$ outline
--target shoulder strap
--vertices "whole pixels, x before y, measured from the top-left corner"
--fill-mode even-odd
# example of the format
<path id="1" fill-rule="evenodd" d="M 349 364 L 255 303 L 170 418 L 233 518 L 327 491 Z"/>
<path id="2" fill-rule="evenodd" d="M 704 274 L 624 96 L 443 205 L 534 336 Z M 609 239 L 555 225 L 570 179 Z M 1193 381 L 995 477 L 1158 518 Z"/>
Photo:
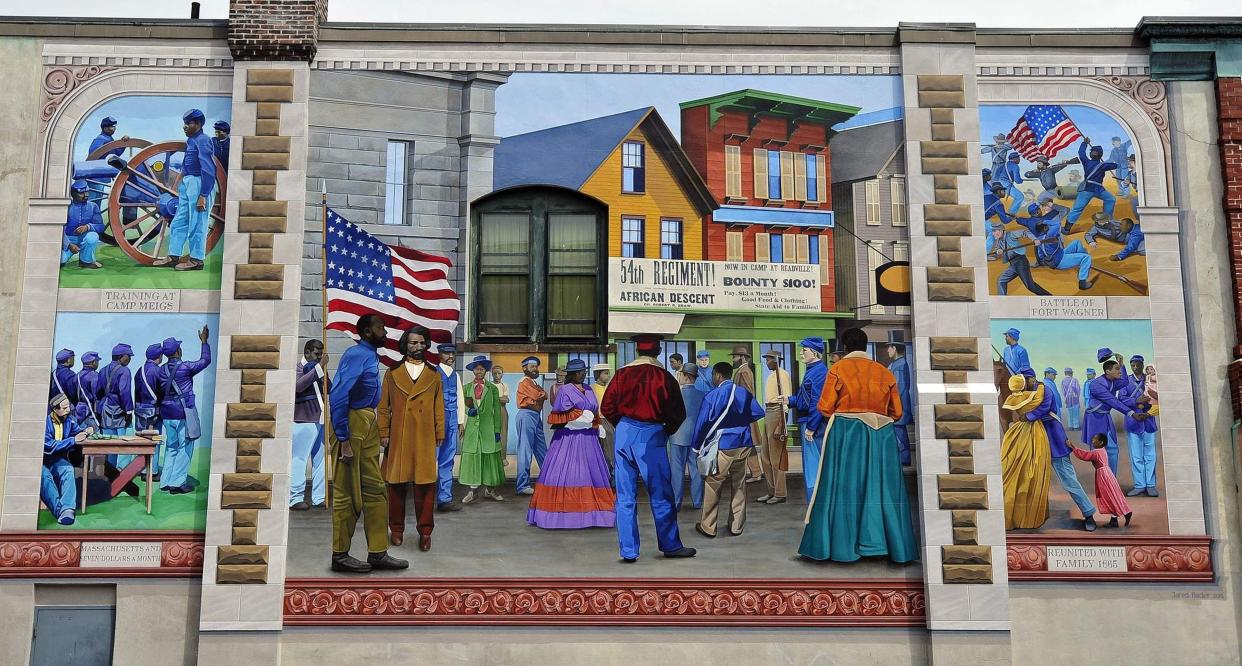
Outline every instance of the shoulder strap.
<path id="1" fill-rule="evenodd" d="M 724 409 L 709 429 L 708 433 L 704 440 L 710 439 L 718 430 L 725 417 L 728 413 L 734 401 L 736 387 L 736 383 L 731 389 L 728 400 Z"/>
<path id="2" fill-rule="evenodd" d="M 156 398 L 156 394 L 152 389 L 146 377 L 145 366 L 139 370 L 139 375 L 146 390 L 149 395 L 153 400 Z"/>
<path id="3" fill-rule="evenodd" d="M 56 370 L 52 375 L 54 382 L 58 389 L 61 394 L 67 397 L 67 393 L 60 381 Z"/>

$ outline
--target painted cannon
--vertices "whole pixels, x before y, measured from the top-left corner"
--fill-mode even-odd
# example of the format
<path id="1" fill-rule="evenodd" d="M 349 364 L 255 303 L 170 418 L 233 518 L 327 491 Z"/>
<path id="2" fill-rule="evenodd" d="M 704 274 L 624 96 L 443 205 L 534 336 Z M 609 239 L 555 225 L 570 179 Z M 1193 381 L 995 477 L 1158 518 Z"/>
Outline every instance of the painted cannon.
<path id="1" fill-rule="evenodd" d="M 107 220 L 108 233 L 105 240 L 114 244 L 138 263 L 148 265 L 168 254 L 169 225 L 174 214 L 179 185 L 183 172 L 185 141 L 171 141 L 152 144 L 139 138 L 109 143 L 92 152 L 86 161 L 74 162 L 74 178 L 86 180 L 89 188 L 88 198 L 98 203 Z M 210 227 L 207 234 L 207 251 L 211 252 L 223 235 L 227 170 L 216 160 L 217 195 L 210 217 Z M 129 159 L 120 157 L 125 150 L 137 150 Z"/>

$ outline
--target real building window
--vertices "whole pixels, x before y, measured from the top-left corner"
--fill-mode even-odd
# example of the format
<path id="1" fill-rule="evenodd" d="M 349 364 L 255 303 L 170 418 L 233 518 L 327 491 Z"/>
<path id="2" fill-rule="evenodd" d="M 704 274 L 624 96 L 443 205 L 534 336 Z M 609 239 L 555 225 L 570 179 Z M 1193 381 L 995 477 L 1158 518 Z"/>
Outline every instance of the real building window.
<path id="1" fill-rule="evenodd" d="M 777 233 L 769 234 L 769 242 L 770 246 L 769 261 L 772 263 L 784 263 L 784 235 Z"/>
<path id="2" fill-rule="evenodd" d="M 739 231 L 728 231 L 726 234 L 726 261 L 744 261 L 744 234 Z"/>
<path id="3" fill-rule="evenodd" d="M 768 199 L 773 200 L 778 200 L 783 199 L 784 192 L 782 186 L 781 152 L 777 151 L 767 151 L 768 162 L 767 166 L 768 180 Z"/>
<path id="4" fill-rule="evenodd" d="M 622 221 L 622 256 L 626 258 L 645 258 L 644 226 L 646 221 L 641 217 L 623 216 Z"/>
<path id="5" fill-rule="evenodd" d="M 865 196 L 866 224 L 873 226 L 880 224 L 880 194 L 879 181 L 875 179 L 865 181 Z"/>
<path id="6" fill-rule="evenodd" d="M 896 241 L 893 243 L 892 258 L 895 261 L 909 261 L 909 241 Z M 895 314 L 910 314 L 911 310 L 910 306 L 895 306 Z"/>
<path id="7" fill-rule="evenodd" d="M 885 314 L 885 306 L 876 304 L 875 303 L 877 291 L 876 274 L 876 270 L 887 261 L 882 254 L 883 250 L 883 241 L 868 241 L 868 275 L 870 291 L 869 290 L 868 298 L 871 304 L 868 312 L 874 314 Z"/>
<path id="8" fill-rule="evenodd" d="M 661 223 L 661 251 L 660 255 L 662 259 L 683 259 L 682 227 L 682 221 L 678 219 L 662 218 Z"/>
<path id="9" fill-rule="evenodd" d="M 819 191 L 818 182 L 816 178 L 816 155 L 807 153 L 804 157 L 804 176 L 806 180 L 806 193 L 805 200 L 811 202 L 815 202 L 819 200 Z"/>
<path id="10" fill-rule="evenodd" d="M 906 214 L 906 203 L 905 182 L 903 178 L 892 178 L 889 183 L 890 187 L 890 196 L 892 211 L 892 226 L 897 227 L 903 227 L 908 226 Z"/>
<path id="11" fill-rule="evenodd" d="M 383 214 L 383 223 L 397 225 L 406 223 L 406 205 L 409 188 L 410 174 L 407 166 L 412 144 L 406 141 L 390 140 L 387 144 L 385 186 L 385 202 Z"/>
<path id="12" fill-rule="evenodd" d="M 725 193 L 726 197 L 742 198 L 742 181 L 741 148 L 737 145 L 725 145 Z"/>
<path id="13" fill-rule="evenodd" d="M 640 193 L 645 192 L 645 175 L 644 144 L 640 142 L 628 141 L 623 144 L 623 156 L 622 191 L 628 193 Z"/>
<path id="14" fill-rule="evenodd" d="M 549 337 L 589 337 L 595 334 L 596 324 L 599 265 L 595 215 L 587 214 L 550 213 L 548 217 L 548 271 L 547 330 Z"/>
<path id="15" fill-rule="evenodd" d="M 481 221 L 478 300 L 479 304 L 478 325 L 481 334 L 499 337 L 527 337 L 530 332 L 530 246 L 531 236 L 529 213 L 487 213 L 480 216 Z"/>

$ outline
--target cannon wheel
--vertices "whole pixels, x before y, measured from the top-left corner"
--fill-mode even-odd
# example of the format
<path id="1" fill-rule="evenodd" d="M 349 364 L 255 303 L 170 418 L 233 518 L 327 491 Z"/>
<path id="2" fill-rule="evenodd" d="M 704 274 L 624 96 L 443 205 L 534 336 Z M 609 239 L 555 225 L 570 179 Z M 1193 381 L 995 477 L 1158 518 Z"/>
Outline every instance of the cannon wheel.
<path id="1" fill-rule="evenodd" d="M 158 194 L 168 193 L 176 198 L 182 172 L 168 167 L 174 154 L 184 154 L 186 144 L 182 141 L 171 141 L 148 145 L 127 161 L 131 167 L 120 172 L 113 181 L 109 197 L 109 228 L 119 248 L 139 264 L 150 265 L 157 259 L 168 254 L 169 221 L 158 215 Z M 209 254 L 223 235 L 227 172 L 216 159 L 217 193 L 210 217 L 206 248 Z M 144 202 L 122 202 L 122 194 L 128 185 L 155 196 Z M 124 221 L 123 209 L 134 209 L 129 221 Z M 134 169 L 139 165 L 145 165 L 147 173 L 140 173 Z"/>
<path id="2" fill-rule="evenodd" d="M 96 160 L 100 159 L 111 151 L 120 148 L 124 149 L 135 148 L 145 148 L 151 145 L 151 142 L 143 139 L 135 138 L 130 138 L 126 140 L 116 140 L 105 144 L 89 154 L 87 160 Z"/>

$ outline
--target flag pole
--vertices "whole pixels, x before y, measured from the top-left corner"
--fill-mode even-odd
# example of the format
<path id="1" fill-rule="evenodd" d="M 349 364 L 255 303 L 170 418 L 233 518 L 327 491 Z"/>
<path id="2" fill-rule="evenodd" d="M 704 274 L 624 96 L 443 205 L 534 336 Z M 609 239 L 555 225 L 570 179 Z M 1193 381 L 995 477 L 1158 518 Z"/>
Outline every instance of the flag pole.
<path id="1" fill-rule="evenodd" d="M 322 305 L 321 316 L 321 342 L 323 349 L 324 358 L 321 362 L 321 367 L 327 377 L 327 361 L 326 357 L 328 352 L 327 338 L 328 299 L 326 294 L 327 280 L 326 238 L 328 230 L 328 213 L 326 179 L 321 179 L 321 219 L 322 237 L 320 250 L 321 256 L 321 301 Z M 323 412 L 324 454 L 327 462 L 333 460 L 328 449 L 329 434 L 331 427 L 329 390 L 324 390 L 323 395 Z M 325 484 L 330 490 L 333 477 L 334 464 L 325 464 Z M 332 506 L 331 492 L 328 492 L 325 502 L 330 509 Z M 325 389 L 327 389 L 327 381 L 324 381 Z"/>

